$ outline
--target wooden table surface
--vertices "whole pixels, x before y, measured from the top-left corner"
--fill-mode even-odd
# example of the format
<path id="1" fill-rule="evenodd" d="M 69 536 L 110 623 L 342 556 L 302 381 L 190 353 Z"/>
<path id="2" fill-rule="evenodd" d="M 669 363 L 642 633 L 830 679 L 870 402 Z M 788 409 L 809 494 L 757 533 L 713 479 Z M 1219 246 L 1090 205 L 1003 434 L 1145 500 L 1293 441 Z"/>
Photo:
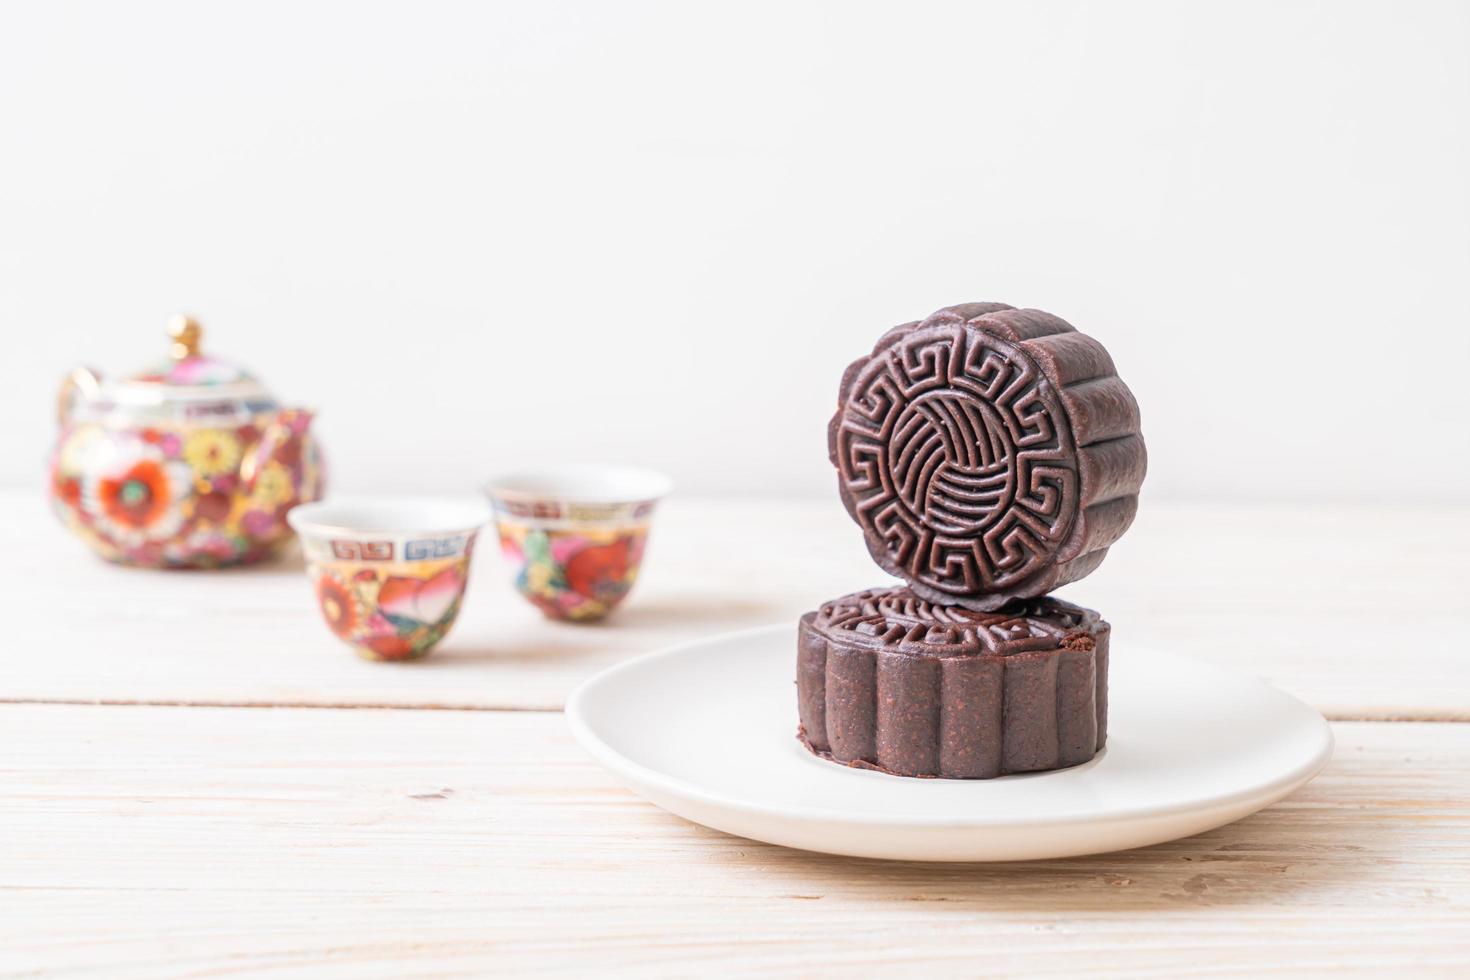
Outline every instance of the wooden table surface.
<path id="1" fill-rule="evenodd" d="M 407 666 L 361 663 L 324 630 L 295 556 L 265 568 L 224 573 L 151 573 L 100 563 L 52 521 L 36 495 L 0 494 L 0 529 L 11 556 L 0 568 L 8 633 L 0 721 L 6 753 L 0 795 L 0 976 L 481 975 L 489 971 L 680 975 L 729 973 L 1072 974 L 1404 973 L 1462 975 L 1470 958 L 1470 672 L 1463 652 L 1470 509 L 1171 505 L 1147 500 L 1136 527 L 1095 575 L 1061 594 L 1099 609 L 1129 641 L 1234 666 L 1301 696 L 1334 720 L 1337 757 L 1317 782 L 1258 815 L 1198 837 L 1116 855 L 1009 865 L 919 865 L 836 858 L 762 845 L 696 827 L 640 801 L 598 768 L 572 741 L 558 712 L 571 688 L 597 670 L 643 651 L 729 629 L 793 619 L 824 598 L 882 581 L 836 501 L 670 501 L 659 516 L 644 576 L 627 607 L 603 627 L 550 625 L 512 593 L 493 548 L 482 549 L 458 627 L 428 661 Z"/>

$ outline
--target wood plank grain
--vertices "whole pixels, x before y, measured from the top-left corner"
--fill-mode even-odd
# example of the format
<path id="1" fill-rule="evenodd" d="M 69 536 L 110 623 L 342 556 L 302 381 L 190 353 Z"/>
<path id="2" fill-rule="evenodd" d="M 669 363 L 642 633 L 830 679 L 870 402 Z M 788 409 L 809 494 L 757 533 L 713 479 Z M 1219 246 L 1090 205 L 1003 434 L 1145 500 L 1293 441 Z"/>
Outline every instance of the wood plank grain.
<path id="1" fill-rule="evenodd" d="M 836 501 L 671 500 L 658 518 L 644 575 L 626 607 L 604 626 L 547 623 L 513 592 L 493 546 L 481 550 L 460 624 L 430 660 L 413 666 L 360 663 L 323 629 L 296 558 L 253 570 L 209 573 L 160 573 L 117 568 L 97 561 L 51 519 L 36 495 L 0 495 L 0 532 L 10 551 L 0 570 L 11 650 L 0 699 L 213 704 L 384 705 L 556 709 L 581 679 L 628 656 L 715 632 L 794 620 L 823 599 L 885 581 L 868 557 L 857 531 Z M 1470 685 L 1458 635 L 1470 608 L 1461 580 L 1470 542 L 1470 509 L 1169 505 L 1146 501 L 1136 525 L 1097 573 L 1060 594 L 1103 611 L 1120 639 L 1209 659 L 1262 676 L 1338 718 L 1470 719 Z"/>
<path id="2" fill-rule="evenodd" d="M 7 747 L 0 784 L 0 974 L 110 977 L 317 973 L 325 976 L 463 975 L 530 970 L 567 974 L 870 973 L 880 965 L 899 974 L 1149 975 L 1295 973 L 1452 975 L 1470 956 L 1470 725 L 1339 723 L 1337 759 L 1317 782 L 1259 815 L 1195 838 L 1121 854 L 1004 866 L 907 864 L 836 858 L 781 849 L 707 831 L 649 806 L 616 785 L 574 746 L 559 715 L 538 713 L 0 705 L 0 738 Z"/>

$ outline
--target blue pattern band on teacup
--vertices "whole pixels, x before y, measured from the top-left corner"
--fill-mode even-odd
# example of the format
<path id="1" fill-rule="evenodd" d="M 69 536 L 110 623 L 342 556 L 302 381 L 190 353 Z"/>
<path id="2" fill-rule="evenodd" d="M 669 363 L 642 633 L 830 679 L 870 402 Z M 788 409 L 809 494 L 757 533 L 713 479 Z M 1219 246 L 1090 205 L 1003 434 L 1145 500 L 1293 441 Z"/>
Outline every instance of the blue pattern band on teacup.
<path id="1" fill-rule="evenodd" d="M 437 560 L 457 558 L 468 554 L 475 538 L 475 533 L 458 533 L 440 537 L 419 537 L 390 539 L 322 538 L 303 536 L 303 547 L 308 559 L 316 561 L 353 561 L 376 562 Z"/>
<path id="2" fill-rule="evenodd" d="M 468 535 L 460 535 L 442 538 L 413 539 L 407 542 L 404 547 L 404 558 L 408 561 L 457 557 L 464 552 Z"/>

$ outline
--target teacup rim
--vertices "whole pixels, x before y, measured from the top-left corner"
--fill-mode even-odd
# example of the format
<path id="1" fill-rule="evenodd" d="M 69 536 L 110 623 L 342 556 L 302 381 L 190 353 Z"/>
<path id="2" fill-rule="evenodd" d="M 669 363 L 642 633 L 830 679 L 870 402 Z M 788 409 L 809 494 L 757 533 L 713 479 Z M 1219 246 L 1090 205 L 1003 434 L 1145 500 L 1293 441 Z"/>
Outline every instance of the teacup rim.
<path id="1" fill-rule="evenodd" d="M 470 494 L 397 496 L 343 495 L 293 507 L 287 514 L 287 521 L 298 534 L 324 535 L 398 534 L 451 534 L 477 531 L 488 523 L 493 515 L 485 499 Z"/>
<path id="2" fill-rule="evenodd" d="M 487 481 L 482 490 L 489 498 L 522 501 L 552 501 L 564 503 L 617 505 L 658 501 L 673 490 L 673 481 L 665 474 L 652 468 L 622 464 L 574 463 L 512 471 Z"/>

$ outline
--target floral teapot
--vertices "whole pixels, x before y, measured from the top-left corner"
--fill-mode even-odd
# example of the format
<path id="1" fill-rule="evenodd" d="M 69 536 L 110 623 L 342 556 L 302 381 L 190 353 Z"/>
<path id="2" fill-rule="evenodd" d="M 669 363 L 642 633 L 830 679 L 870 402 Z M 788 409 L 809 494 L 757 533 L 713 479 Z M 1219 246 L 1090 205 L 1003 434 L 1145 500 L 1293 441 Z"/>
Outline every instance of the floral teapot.
<path id="1" fill-rule="evenodd" d="M 317 447 L 308 432 L 313 413 L 298 409 L 282 409 L 254 377 L 232 364 L 199 353 L 200 325 L 182 315 L 171 320 L 172 358 L 153 369 L 112 382 L 86 368 L 78 368 L 63 382 L 58 405 L 60 432 L 50 468 L 51 501 L 61 520 L 102 556 L 115 562 L 148 567 L 213 567 L 251 562 L 267 557 L 290 533 L 284 517 L 294 505 L 319 499 L 322 491 L 322 468 Z"/>

